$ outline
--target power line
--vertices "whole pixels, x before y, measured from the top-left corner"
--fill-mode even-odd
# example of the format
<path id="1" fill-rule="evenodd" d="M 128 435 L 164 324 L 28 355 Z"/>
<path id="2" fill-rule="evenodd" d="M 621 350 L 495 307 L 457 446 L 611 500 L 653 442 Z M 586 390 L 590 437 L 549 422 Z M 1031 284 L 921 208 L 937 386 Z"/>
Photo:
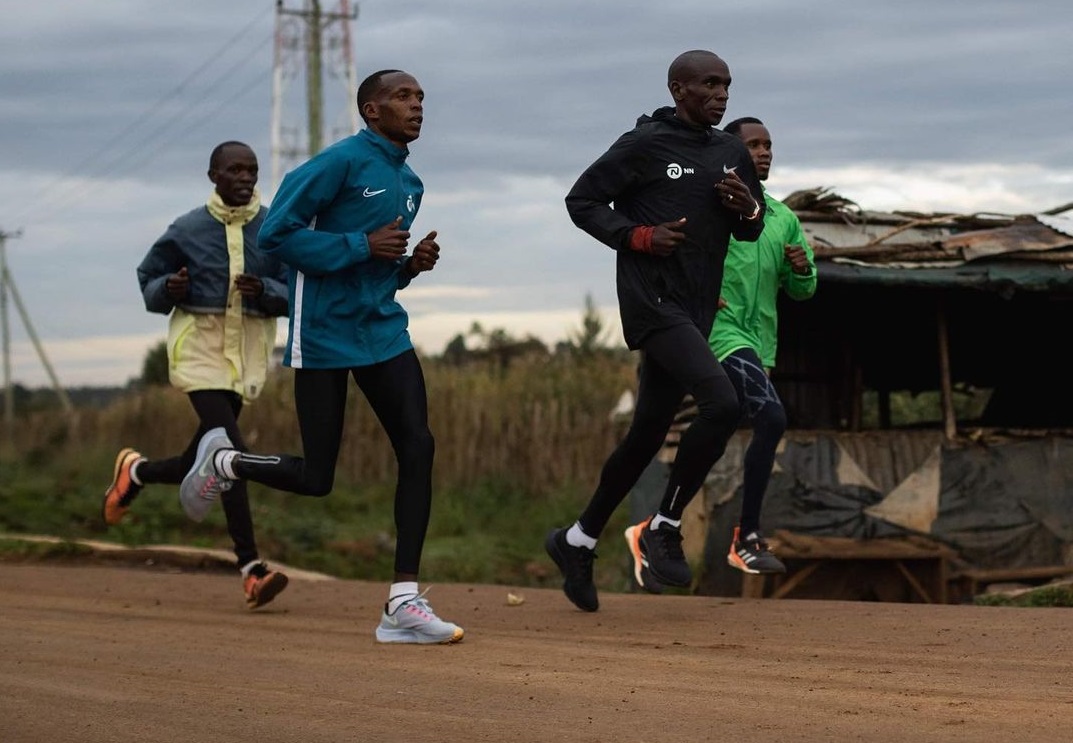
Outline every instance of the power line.
<path id="1" fill-rule="evenodd" d="M 234 45 L 264 19 L 272 7 L 268 7 L 221 45 L 175 87 L 150 106 L 100 148 L 62 175 L 30 197 L 27 206 L 15 214 L 15 221 L 20 221 L 37 206 L 42 205 L 46 198 L 53 203 L 57 196 L 63 197 L 63 189 L 77 188 L 72 179 L 78 175 L 91 178 L 110 174 L 118 164 L 130 156 L 132 150 L 128 148 L 106 164 L 103 171 L 82 172 L 99 161 L 138 128 L 150 121 L 163 110 L 164 106 L 183 93 L 192 82 L 200 78 L 201 74 L 229 52 L 234 51 Z M 192 107 L 184 108 L 178 117 L 170 117 L 163 127 L 154 128 L 152 135 L 137 146 L 145 146 L 158 139 L 161 133 L 173 127 L 176 122 L 187 115 Z M 240 63 L 240 67 L 249 63 L 253 55 L 246 53 Z M 213 80 L 214 85 L 231 74 L 230 70 Z M 262 39 L 258 46 L 262 47 L 272 38 L 271 34 L 267 40 Z"/>

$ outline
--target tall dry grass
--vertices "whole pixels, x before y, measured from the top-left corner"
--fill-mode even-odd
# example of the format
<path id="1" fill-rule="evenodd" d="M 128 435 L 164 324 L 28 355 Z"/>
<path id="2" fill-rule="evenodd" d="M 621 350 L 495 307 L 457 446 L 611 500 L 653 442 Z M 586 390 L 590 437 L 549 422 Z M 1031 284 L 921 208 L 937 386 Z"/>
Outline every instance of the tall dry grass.
<path id="1" fill-rule="evenodd" d="M 623 391 L 634 388 L 636 362 L 629 356 L 607 354 L 581 359 L 565 356 L 536 356 L 514 360 L 506 369 L 489 363 L 453 366 L 434 359 L 423 359 L 429 402 L 430 425 L 437 442 L 435 478 L 440 486 L 454 488 L 492 480 L 536 495 L 579 484 L 594 485 L 599 468 L 622 432 L 609 414 Z M 135 445 L 149 457 L 179 453 L 188 443 L 197 421 L 185 396 L 171 388 L 157 387 L 131 392 L 102 410 L 80 410 L 72 428 L 59 413 L 39 413 L 18 418 L 13 455 L 32 461 L 47 461 L 51 456 L 101 456 L 124 445 Z M 338 483 L 393 483 L 396 465 L 389 443 L 356 385 L 352 385 L 337 475 Z M 246 407 L 239 422 L 252 451 L 302 453 L 294 408 L 291 370 L 281 369 L 258 400 Z"/>

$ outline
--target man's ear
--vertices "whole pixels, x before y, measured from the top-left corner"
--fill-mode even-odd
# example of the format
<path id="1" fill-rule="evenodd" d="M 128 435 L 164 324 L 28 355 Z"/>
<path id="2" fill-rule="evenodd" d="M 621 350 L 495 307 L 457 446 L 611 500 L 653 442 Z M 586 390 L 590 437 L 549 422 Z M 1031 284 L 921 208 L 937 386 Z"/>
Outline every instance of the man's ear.
<path id="1" fill-rule="evenodd" d="M 207 173 L 209 179 L 213 184 L 217 184 L 217 171 L 210 168 Z"/>
<path id="2" fill-rule="evenodd" d="M 361 111 L 363 118 L 368 121 L 379 120 L 379 105 L 374 101 L 366 101 L 363 105 Z"/>

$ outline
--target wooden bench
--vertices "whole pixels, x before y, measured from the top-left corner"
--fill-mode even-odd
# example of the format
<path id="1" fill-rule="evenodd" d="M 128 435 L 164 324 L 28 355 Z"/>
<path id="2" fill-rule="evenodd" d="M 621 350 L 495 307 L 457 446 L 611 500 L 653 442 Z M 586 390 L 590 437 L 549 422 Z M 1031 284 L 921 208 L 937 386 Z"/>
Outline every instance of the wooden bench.
<path id="1" fill-rule="evenodd" d="M 912 536 L 865 539 L 814 536 L 776 530 L 768 540 L 772 550 L 787 566 L 787 573 L 780 575 L 745 575 L 742 584 L 742 597 L 781 598 L 785 597 L 948 603 L 949 566 L 958 554 L 946 545 L 924 537 Z"/>

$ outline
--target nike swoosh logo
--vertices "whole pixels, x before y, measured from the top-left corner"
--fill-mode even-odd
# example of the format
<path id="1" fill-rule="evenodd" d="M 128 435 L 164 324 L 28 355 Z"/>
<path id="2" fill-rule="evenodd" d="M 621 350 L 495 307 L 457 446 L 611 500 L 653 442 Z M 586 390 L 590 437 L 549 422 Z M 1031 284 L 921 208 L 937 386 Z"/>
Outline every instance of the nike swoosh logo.
<path id="1" fill-rule="evenodd" d="M 725 163 L 722 167 L 724 173 L 727 174 L 734 173 L 736 170 L 737 165 L 728 169 Z"/>
<path id="2" fill-rule="evenodd" d="M 386 192 L 386 188 L 374 191 L 371 191 L 367 186 L 363 192 L 363 196 L 367 198 L 373 196 Z"/>
<path id="3" fill-rule="evenodd" d="M 398 619 L 395 615 L 387 614 L 385 616 L 387 623 L 393 626 L 397 627 L 399 623 Z"/>

